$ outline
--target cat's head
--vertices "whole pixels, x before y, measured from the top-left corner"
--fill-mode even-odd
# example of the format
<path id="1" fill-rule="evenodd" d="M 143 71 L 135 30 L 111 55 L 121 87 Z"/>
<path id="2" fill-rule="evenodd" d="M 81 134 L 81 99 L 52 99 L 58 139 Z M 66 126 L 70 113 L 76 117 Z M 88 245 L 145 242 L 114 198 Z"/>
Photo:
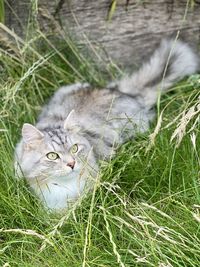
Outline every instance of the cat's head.
<path id="1" fill-rule="evenodd" d="M 35 178 L 39 180 L 53 179 L 55 178 L 70 179 L 75 177 L 73 176 L 80 176 L 84 173 L 86 169 L 92 168 L 95 164 L 95 160 L 91 146 L 88 140 L 84 136 L 79 133 L 78 126 L 73 120 L 72 124 L 72 116 L 69 116 L 64 123 L 58 127 L 52 129 L 47 127 L 42 130 L 40 130 L 36 127 L 30 124 L 24 123 L 22 130 L 22 139 L 16 148 L 16 158 L 15 169 L 18 176 L 24 176 L 30 180 Z"/>

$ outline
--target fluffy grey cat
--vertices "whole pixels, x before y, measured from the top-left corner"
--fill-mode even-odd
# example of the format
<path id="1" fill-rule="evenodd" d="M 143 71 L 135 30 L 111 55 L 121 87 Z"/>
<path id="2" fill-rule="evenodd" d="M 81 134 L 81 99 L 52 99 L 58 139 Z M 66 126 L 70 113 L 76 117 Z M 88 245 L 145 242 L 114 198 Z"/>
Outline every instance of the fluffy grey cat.
<path id="1" fill-rule="evenodd" d="M 22 129 L 22 140 L 17 144 L 15 154 L 15 167 L 18 177 L 25 177 L 30 185 L 46 207 L 55 210 L 60 210 L 65 208 L 72 202 L 81 196 L 87 187 L 91 187 L 93 183 L 91 177 L 95 178 L 98 167 L 98 160 L 110 158 L 115 151 L 116 145 L 121 144 L 139 132 L 143 132 L 147 130 L 150 122 L 154 116 L 152 106 L 156 103 L 159 92 L 165 90 L 184 77 L 197 71 L 198 65 L 198 61 L 197 57 L 189 46 L 181 41 L 163 40 L 158 48 L 153 54 L 148 62 L 144 64 L 139 70 L 131 75 L 110 84 L 104 89 L 93 88 L 88 84 L 77 84 L 61 87 L 54 95 L 49 102 L 43 109 L 35 126 L 25 123 Z"/>

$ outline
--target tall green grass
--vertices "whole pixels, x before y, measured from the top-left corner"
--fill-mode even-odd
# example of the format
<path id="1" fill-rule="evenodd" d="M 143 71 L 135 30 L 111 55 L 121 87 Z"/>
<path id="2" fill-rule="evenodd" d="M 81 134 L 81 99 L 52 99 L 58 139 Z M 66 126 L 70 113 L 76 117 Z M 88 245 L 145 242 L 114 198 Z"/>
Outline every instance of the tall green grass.
<path id="1" fill-rule="evenodd" d="M 38 30 L 30 39 L 23 40 L 15 36 L 16 44 L 12 42 L 7 44 L 7 49 L 1 49 L 0 54 L 1 81 L 0 86 L 0 164 L 1 168 L 0 179 L 0 266 L 68 266 L 73 267 L 104 266 L 157 266 L 161 267 L 180 266 L 200 267 L 200 255 L 199 251 L 200 243 L 200 214 L 199 147 L 200 143 L 199 132 L 199 108 L 198 103 L 199 99 L 200 79 L 198 75 L 180 83 L 161 99 L 159 110 L 164 111 L 160 117 L 161 124 L 156 133 L 155 128 L 158 125 L 156 119 L 148 132 L 139 136 L 120 147 L 116 157 L 108 162 L 102 162 L 102 167 L 98 181 L 93 191 L 79 203 L 63 214 L 51 214 L 45 211 L 28 187 L 26 183 L 15 179 L 13 171 L 13 155 L 15 144 L 19 140 L 21 127 L 24 122 L 34 123 L 41 108 L 59 86 L 79 81 L 88 81 L 96 86 L 103 86 L 106 82 L 120 75 L 120 70 L 111 62 L 100 62 L 95 53 L 90 51 L 91 57 L 87 53 L 83 53 L 78 44 L 62 32 L 62 42 L 59 38 L 56 43 Z M 186 128 L 179 146 L 176 138 L 170 142 L 171 137 L 176 129 L 180 130 L 180 122 L 191 111 L 196 112 L 190 121 L 184 120 Z"/>
<path id="2" fill-rule="evenodd" d="M 0 22 L 4 23 L 5 19 L 5 15 L 4 4 L 4 0 L 0 0 Z"/>

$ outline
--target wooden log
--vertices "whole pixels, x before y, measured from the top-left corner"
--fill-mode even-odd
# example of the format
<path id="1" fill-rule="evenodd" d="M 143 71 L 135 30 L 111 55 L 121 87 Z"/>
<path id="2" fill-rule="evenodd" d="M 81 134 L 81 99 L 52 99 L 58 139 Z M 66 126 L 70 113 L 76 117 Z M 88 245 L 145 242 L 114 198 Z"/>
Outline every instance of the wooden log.
<path id="1" fill-rule="evenodd" d="M 172 0 L 137 1 L 135 0 L 116 0 L 116 8 L 111 19 L 107 20 L 111 0 L 73 0 L 69 1 L 63 0 L 56 1 L 40 0 L 36 11 L 41 28 L 48 32 L 52 32 L 52 18 L 57 21 L 64 30 L 72 32 L 80 43 L 87 43 L 87 37 L 92 45 L 105 51 L 110 58 L 119 64 L 126 67 L 140 64 L 152 51 L 157 43 L 163 38 L 167 36 L 180 34 L 187 41 L 195 46 L 199 43 L 200 35 L 200 1 Z M 14 28 L 17 33 L 21 34 L 24 32 L 26 23 L 28 19 L 28 10 L 30 10 L 30 0 L 7 0 L 8 3 L 18 15 L 13 17 L 13 13 L 6 5 L 6 22 L 9 27 Z"/>

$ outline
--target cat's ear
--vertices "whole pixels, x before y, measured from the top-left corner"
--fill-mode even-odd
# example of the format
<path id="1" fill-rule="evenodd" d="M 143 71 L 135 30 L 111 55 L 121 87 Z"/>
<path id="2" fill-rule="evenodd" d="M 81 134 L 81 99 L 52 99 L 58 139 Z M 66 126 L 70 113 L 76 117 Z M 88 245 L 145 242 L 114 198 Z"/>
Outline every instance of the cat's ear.
<path id="1" fill-rule="evenodd" d="M 64 122 L 64 129 L 69 131 L 78 132 L 80 129 L 80 125 L 79 121 L 77 117 L 78 117 L 75 111 L 76 110 L 72 110 L 68 115 Z"/>
<path id="2" fill-rule="evenodd" d="M 41 141 L 43 139 L 44 135 L 43 133 L 39 131 L 36 127 L 28 123 L 25 123 L 22 128 L 22 133 L 23 141 L 27 144 L 32 144 L 36 141 Z"/>

